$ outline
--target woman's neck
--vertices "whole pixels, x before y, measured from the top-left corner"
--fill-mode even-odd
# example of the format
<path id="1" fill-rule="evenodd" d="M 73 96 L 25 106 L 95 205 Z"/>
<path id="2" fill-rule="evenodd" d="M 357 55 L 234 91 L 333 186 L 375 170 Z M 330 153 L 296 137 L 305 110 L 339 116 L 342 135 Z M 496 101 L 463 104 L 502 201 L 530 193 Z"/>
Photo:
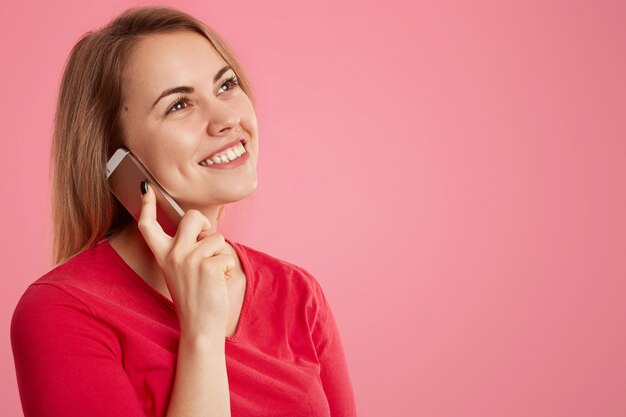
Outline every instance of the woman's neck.
<path id="1" fill-rule="evenodd" d="M 133 221 L 126 226 L 114 235 L 108 238 L 109 243 L 129 266 L 142 278 L 158 291 L 171 300 L 161 269 L 157 261 L 138 228 L 137 223 Z"/>

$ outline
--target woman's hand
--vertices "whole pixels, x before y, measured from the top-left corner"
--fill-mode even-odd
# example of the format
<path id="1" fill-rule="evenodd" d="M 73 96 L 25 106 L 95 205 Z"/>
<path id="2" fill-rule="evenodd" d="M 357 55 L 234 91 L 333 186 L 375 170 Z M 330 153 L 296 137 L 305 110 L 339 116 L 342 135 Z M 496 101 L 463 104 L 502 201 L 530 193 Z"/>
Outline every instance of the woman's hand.
<path id="1" fill-rule="evenodd" d="M 160 267 L 178 314 L 181 334 L 198 336 L 211 335 L 218 331 L 226 333 L 227 318 L 229 309 L 229 301 L 227 295 L 226 280 L 230 279 L 236 264 L 234 258 L 226 252 L 226 243 L 223 235 L 216 233 L 208 234 L 211 223 L 199 210 L 191 209 L 186 212 L 180 222 L 175 236 L 171 237 L 164 232 L 156 218 L 156 198 L 152 188 L 148 186 L 148 190 L 142 197 L 142 208 L 138 222 L 138 227 Z"/>

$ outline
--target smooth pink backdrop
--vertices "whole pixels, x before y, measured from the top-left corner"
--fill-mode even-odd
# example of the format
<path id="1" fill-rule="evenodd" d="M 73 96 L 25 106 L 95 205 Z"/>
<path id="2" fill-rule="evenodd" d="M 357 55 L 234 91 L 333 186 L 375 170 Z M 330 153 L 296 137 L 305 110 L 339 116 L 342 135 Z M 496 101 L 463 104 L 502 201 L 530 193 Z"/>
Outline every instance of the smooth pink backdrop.
<path id="1" fill-rule="evenodd" d="M 564 417 L 626 415 L 626 219 L 626 3 L 622 1 L 407 1 L 221 2 L 204 0 L 169 2 L 203 20 L 228 39 L 249 72 L 258 100 L 260 133 L 259 188 L 251 198 L 228 208 L 222 234 L 306 268 L 318 278 L 330 300 L 342 334 L 361 417 L 398 416 Z M 49 270 L 50 242 L 48 165 L 53 112 L 62 68 L 70 49 L 84 32 L 97 28 L 129 6 L 143 4 L 126 1 L 25 1 L 0 3 L 0 48 L 2 84 L 0 175 L 2 198 L 1 233 L 0 396 L 3 416 L 21 416 L 8 334 L 12 310 L 27 285 Z"/>

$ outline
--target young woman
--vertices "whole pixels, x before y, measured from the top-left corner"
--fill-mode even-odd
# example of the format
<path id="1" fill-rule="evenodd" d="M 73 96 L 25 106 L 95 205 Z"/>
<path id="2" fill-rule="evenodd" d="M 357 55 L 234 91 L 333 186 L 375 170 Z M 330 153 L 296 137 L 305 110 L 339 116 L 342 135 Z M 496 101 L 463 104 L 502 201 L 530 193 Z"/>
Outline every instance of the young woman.
<path id="1" fill-rule="evenodd" d="M 329 305 L 317 280 L 302 268 L 224 237 L 216 231 L 223 205 L 246 198 L 257 188 L 258 128 L 249 83 L 226 43 L 210 28 L 188 15 L 169 8 L 146 7 L 128 10 L 99 31 L 86 34 L 73 49 L 64 72 L 57 109 L 52 157 L 53 187 L 54 268 L 27 287 L 12 316 L 11 337 L 19 389 L 25 417 L 88 416 L 92 417 L 197 416 L 356 416 L 355 401 L 338 330 Z M 144 205 L 137 223 L 108 189 L 105 162 L 121 146 L 128 148 L 186 212 L 173 238 L 164 232 L 157 221 L 154 189 L 145 183 L 135 185 Z"/>

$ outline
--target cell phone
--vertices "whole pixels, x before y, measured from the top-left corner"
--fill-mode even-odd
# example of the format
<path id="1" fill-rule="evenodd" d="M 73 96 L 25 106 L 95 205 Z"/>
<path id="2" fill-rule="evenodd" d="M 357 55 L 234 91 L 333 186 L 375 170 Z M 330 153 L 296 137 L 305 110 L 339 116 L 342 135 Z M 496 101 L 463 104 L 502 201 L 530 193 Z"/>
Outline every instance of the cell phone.
<path id="1" fill-rule="evenodd" d="M 111 191 L 137 222 L 141 211 L 141 200 L 140 183 L 146 179 L 156 194 L 157 210 L 157 220 L 167 235 L 174 236 L 184 212 L 177 202 L 168 194 L 143 165 L 126 147 L 119 147 L 107 162 L 106 170 L 107 178 Z"/>

